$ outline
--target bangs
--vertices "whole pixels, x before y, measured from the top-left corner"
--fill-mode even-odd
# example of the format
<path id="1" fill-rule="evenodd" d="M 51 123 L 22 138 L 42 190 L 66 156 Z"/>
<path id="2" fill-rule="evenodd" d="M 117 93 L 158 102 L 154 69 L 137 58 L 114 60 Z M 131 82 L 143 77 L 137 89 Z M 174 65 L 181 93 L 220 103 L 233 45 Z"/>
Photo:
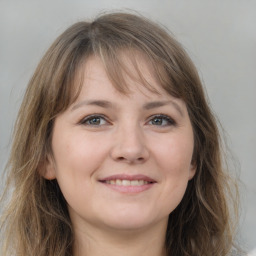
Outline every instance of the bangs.
<path id="1" fill-rule="evenodd" d="M 155 80 L 159 85 L 159 81 L 156 77 L 156 72 L 154 67 L 149 61 L 147 56 L 140 51 L 132 48 L 128 48 L 116 50 L 116 49 L 111 51 L 108 47 L 100 45 L 98 53 L 96 53 L 99 57 L 103 64 L 109 79 L 116 90 L 123 94 L 127 95 L 131 93 L 130 86 L 132 84 L 138 85 L 137 89 L 139 90 L 141 85 L 147 89 L 151 92 L 158 94 L 160 93 L 159 88 L 152 84 L 152 80 Z"/>
<path id="2" fill-rule="evenodd" d="M 89 59 L 94 57 L 99 58 L 103 65 L 107 75 L 110 81 L 116 90 L 122 94 L 127 95 L 131 94 L 131 84 L 137 86 L 136 89 L 145 88 L 151 92 L 156 94 L 160 94 L 164 91 L 174 97 L 181 98 L 182 94 L 177 89 L 173 80 L 168 72 L 168 68 L 164 67 L 163 63 L 157 58 L 153 58 L 149 55 L 134 47 L 117 49 L 105 44 L 105 45 L 100 44 L 94 47 L 94 51 L 89 55 L 83 63 L 83 68 L 79 67 L 77 71 L 74 84 L 78 85 L 79 90 L 74 90 L 75 94 L 72 95 L 72 102 L 74 102 L 80 93 L 84 78 L 86 72 L 81 72 L 84 68 L 88 60 Z"/>

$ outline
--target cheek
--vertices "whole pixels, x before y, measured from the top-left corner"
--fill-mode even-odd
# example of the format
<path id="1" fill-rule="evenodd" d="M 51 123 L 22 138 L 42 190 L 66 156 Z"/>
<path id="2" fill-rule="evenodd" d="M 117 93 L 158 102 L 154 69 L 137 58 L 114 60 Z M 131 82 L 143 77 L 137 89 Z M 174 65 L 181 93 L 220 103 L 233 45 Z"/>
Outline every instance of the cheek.
<path id="1" fill-rule="evenodd" d="M 83 132 L 71 133 L 73 134 L 65 133 L 60 133 L 53 138 L 53 147 L 54 157 L 57 165 L 57 169 L 62 172 L 62 170 L 71 171 L 73 175 L 81 173 L 86 173 L 89 171 L 93 171 L 97 166 L 100 162 L 103 155 L 103 150 L 99 142 L 92 137 L 86 136 Z"/>
<path id="2" fill-rule="evenodd" d="M 167 175 L 170 175 L 178 178 L 182 177 L 190 172 L 191 168 L 191 164 L 193 152 L 194 143 L 193 142 L 192 136 L 173 136 L 164 140 L 164 143 L 158 144 L 158 148 L 155 150 L 159 164 Z"/>
<path id="3" fill-rule="evenodd" d="M 157 163 L 159 167 L 159 171 L 162 175 L 162 188 L 161 197 L 162 201 L 165 205 L 166 212 L 170 213 L 175 209 L 182 199 L 186 190 L 188 182 L 191 176 L 194 171 L 192 167 L 191 162 L 193 151 L 193 139 L 191 139 L 191 136 L 179 136 L 181 137 L 175 136 L 177 137 L 170 138 L 165 140 L 165 143 L 158 147 L 158 154 Z"/>
<path id="4" fill-rule="evenodd" d="M 91 193 L 90 188 L 93 181 L 92 177 L 95 171 L 99 168 L 103 158 L 104 153 L 98 145 L 96 148 L 96 144 L 95 140 L 85 137 L 83 133 L 78 133 L 80 132 L 70 134 L 62 132 L 60 132 L 53 137 L 53 150 L 55 162 L 55 167 L 56 177 L 59 184 L 61 190 L 66 200 L 71 207 L 77 205 L 83 205 L 83 202 L 79 196 L 80 194 L 84 195 L 83 200 L 89 202 Z"/>

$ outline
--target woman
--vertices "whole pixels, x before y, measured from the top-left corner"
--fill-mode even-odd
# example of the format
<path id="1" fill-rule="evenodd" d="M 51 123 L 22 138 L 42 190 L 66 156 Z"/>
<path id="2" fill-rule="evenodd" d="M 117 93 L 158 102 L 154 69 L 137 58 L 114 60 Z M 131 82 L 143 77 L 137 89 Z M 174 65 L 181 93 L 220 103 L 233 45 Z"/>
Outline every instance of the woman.
<path id="1" fill-rule="evenodd" d="M 195 67 L 179 43 L 161 27 L 142 17 L 124 13 L 114 13 L 100 16 L 92 22 L 80 22 L 73 25 L 57 38 L 39 64 L 29 84 L 16 122 L 13 146 L 9 162 L 6 193 L 13 187 L 10 203 L 5 209 L 1 226 L 3 236 L 2 255 L 75 255 L 155 255 L 230 255 L 234 240 L 234 211 L 230 210 L 229 202 L 236 209 L 236 199 L 232 192 L 231 183 L 222 166 L 223 155 L 215 119 L 206 101 L 200 80 Z"/>

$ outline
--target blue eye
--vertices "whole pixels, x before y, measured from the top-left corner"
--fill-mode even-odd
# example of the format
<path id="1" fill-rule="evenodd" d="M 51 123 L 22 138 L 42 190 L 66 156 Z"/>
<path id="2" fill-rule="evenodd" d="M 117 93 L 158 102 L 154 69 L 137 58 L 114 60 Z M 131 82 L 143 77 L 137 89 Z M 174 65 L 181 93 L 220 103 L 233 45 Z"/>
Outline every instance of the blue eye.
<path id="1" fill-rule="evenodd" d="M 150 119 L 149 124 L 156 126 L 169 126 L 174 125 L 176 124 L 174 120 L 171 118 L 167 116 L 163 115 L 156 115 L 154 116 Z"/>
<path id="2" fill-rule="evenodd" d="M 89 116 L 83 119 L 80 123 L 81 124 L 89 126 L 99 126 L 107 124 L 107 122 L 105 118 L 101 116 L 97 115 L 93 115 Z"/>

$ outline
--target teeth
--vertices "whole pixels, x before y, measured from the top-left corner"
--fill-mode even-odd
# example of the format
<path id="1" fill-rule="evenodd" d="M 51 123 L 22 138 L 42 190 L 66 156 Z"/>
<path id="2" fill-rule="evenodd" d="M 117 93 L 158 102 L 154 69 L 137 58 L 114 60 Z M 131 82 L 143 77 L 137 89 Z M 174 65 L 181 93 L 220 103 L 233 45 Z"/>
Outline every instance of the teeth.
<path id="1" fill-rule="evenodd" d="M 116 185 L 122 185 L 122 181 L 118 179 L 116 181 Z"/>
<path id="2" fill-rule="evenodd" d="M 117 179 L 115 180 L 107 180 L 106 183 L 108 184 L 122 186 L 140 186 L 145 185 L 150 183 L 148 181 L 140 180 L 123 180 Z"/>
<path id="3" fill-rule="evenodd" d="M 139 185 L 144 185 L 144 180 L 143 182 L 143 180 L 140 180 L 138 181 Z M 148 183 L 149 182 L 145 182 L 147 185 Z"/>
<path id="4" fill-rule="evenodd" d="M 122 180 L 122 185 L 125 186 L 130 186 L 131 185 L 131 181 L 127 180 Z"/>
<path id="5" fill-rule="evenodd" d="M 139 185 L 139 181 L 135 180 L 133 180 L 129 183 L 133 186 L 138 186 Z"/>

